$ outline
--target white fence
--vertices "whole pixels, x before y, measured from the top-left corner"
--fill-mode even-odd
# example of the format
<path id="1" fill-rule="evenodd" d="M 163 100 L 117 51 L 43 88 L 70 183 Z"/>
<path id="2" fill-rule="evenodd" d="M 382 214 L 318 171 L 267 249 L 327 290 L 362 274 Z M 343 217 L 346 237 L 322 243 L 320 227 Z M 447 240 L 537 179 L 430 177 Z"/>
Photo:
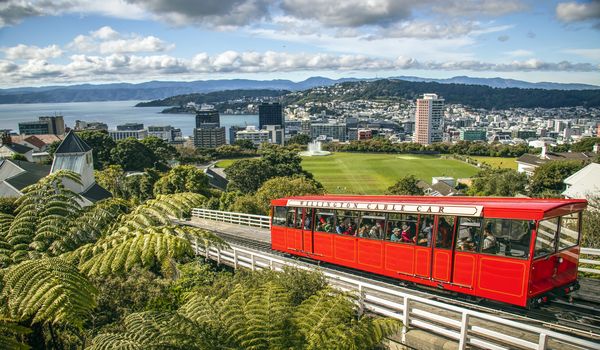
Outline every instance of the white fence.
<path id="1" fill-rule="evenodd" d="M 263 228 L 270 228 L 270 217 L 268 216 L 247 214 L 234 212 L 229 212 L 212 210 L 200 208 L 195 208 L 191 210 L 193 217 L 242 225 Z M 580 271 L 600 275 L 600 249 L 581 248 L 580 264 L 585 264 L 584 266 L 579 268 Z M 584 267 L 590 265 L 592 267 Z"/>
<path id="2" fill-rule="evenodd" d="M 579 267 L 579 271 L 595 274 L 600 274 L 600 249 L 585 248 L 581 248 L 579 261 L 580 265 L 585 265 Z M 591 267 L 584 267 L 588 265 L 591 265 Z"/>
<path id="3" fill-rule="evenodd" d="M 333 270 L 320 269 L 331 284 L 343 290 L 355 292 L 360 309 L 384 316 L 395 318 L 402 321 L 404 325 L 402 332 L 403 342 L 410 328 L 418 328 L 457 341 L 460 349 L 471 347 L 495 349 L 600 349 L 600 343 L 588 341 L 542 328 L 475 311 L 469 310 L 405 293 L 399 290 L 369 283 L 341 274 Z M 220 263 L 229 265 L 235 268 L 242 267 L 254 270 L 265 269 L 281 270 L 285 266 L 293 266 L 305 269 L 312 269 L 316 267 L 303 264 L 298 261 L 263 252 L 231 245 L 230 249 L 220 250 L 215 248 L 205 249 L 195 244 L 196 254 L 203 255 Z"/>
<path id="4" fill-rule="evenodd" d="M 270 217 L 268 216 L 248 214 L 242 213 L 221 211 L 198 208 L 193 208 L 191 213 L 193 217 L 216 221 L 231 223 L 240 225 L 264 228 L 270 228 Z"/>

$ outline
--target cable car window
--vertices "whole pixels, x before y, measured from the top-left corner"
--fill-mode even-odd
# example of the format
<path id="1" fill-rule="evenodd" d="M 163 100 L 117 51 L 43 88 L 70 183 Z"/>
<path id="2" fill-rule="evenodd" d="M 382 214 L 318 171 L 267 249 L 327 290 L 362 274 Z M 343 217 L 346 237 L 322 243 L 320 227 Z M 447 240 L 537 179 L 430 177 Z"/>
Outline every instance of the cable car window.
<path id="1" fill-rule="evenodd" d="M 414 243 L 416 239 L 417 226 L 418 222 L 418 216 L 410 214 L 389 214 L 386 226 L 386 239 L 392 242 L 405 243 Z"/>
<path id="2" fill-rule="evenodd" d="M 436 233 L 435 247 L 443 249 L 451 249 L 452 244 L 452 240 L 454 231 L 455 217 L 451 216 L 439 216 L 437 228 Z"/>
<path id="3" fill-rule="evenodd" d="M 316 209 L 315 220 L 316 224 L 315 229 L 316 232 L 324 232 L 335 233 L 335 217 L 333 211 L 329 209 Z"/>
<path id="4" fill-rule="evenodd" d="M 289 207 L 288 206 L 287 215 L 287 223 L 286 221 L 287 227 L 295 228 L 296 214 L 297 208 Z"/>
<path id="5" fill-rule="evenodd" d="M 481 237 L 481 218 L 461 217 L 459 219 L 456 238 L 457 240 L 455 247 L 455 249 L 461 251 L 476 252 L 478 248 Z"/>
<path id="6" fill-rule="evenodd" d="M 485 219 L 483 227 L 483 236 L 481 237 L 480 252 L 486 254 L 523 258 L 528 258 L 531 238 L 531 229 L 530 222 L 525 220 L 495 219 Z"/>
<path id="7" fill-rule="evenodd" d="M 304 230 L 311 230 L 312 228 L 312 217 L 313 209 L 311 208 L 305 208 L 304 211 L 304 221 L 303 226 Z"/>
<path id="8" fill-rule="evenodd" d="M 580 233 L 580 219 L 582 213 L 578 212 L 565 215 L 561 217 L 560 226 L 558 245 L 558 249 L 560 250 L 572 247 L 578 245 Z"/>
<path id="9" fill-rule="evenodd" d="M 433 234 L 433 229 L 434 215 L 420 215 L 419 228 L 419 234 L 417 240 L 417 245 L 422 246 L 430 247 L 432 242 Z"/>
<path id="10" fill-rule="evenodd" d="M 286 218 L 287 208 L 282 206 L 275 206 L 273 212 L 272 225 L 275 226 L 286 226 Z"/>
<path id="11" fill-rule="evenodd" d="M 358 212 L 354 211 L 350 211 L 336 210 L 336 220 L 335 233 L 345 235 L 355 235 L 357 230 L 358 218 Z"/>
<path id="12" fill-rule="evenodd" d="M 361 212 L 360 221 L 358 228 L 358 237 L 365 238 L 378 239 L 382 239 L 384 235 L 385 220 L 385 216 L 381 213 L 373 212 Z"/>
<path id="13" fill-rule="evenodd" d="M 546 255 L 555 253 L 555 244 L 558 231 L 559 223 L 559 217 L 554 218 L 540 221 L 538 227 L 537 231 L 537 235 L 535 245 L 535 251 L 534 256 L 535 258 Z"/>

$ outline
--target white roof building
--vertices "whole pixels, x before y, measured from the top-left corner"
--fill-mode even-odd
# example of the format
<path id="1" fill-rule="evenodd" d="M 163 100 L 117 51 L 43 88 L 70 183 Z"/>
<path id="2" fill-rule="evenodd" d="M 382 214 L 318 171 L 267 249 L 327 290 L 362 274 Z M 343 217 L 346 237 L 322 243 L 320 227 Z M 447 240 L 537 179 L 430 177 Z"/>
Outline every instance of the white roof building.
<path id="1" fill-rule="evenodd" d="M 589 200 L 594 197 L 600 197 L 600 164 L 596 163 L 591 163 L 564 180 L 564 182 L 567 186 L 565 191 L 562 192 L 562 195 L 568 198 L 584 198 Z"/>

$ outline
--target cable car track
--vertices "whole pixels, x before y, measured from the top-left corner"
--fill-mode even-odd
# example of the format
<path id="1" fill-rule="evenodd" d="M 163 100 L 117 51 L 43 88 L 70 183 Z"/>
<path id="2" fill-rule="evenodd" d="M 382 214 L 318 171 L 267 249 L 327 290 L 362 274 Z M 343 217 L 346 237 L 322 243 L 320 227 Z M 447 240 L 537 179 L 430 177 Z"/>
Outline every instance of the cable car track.
<path id="1" fill-rule="evenodd" d="M 263 242 L 235 235 L 214 230 L 208 230 L 218 235 L 228 242 L 238 244 L 245 247 L 284 257 L 291 258 L 317 266 L 324 266 L 334 270 L 380 283 L 387 284 L 411 293 L 419 293 L 419 296 L 481 312 L 490 313 L 509 319 L 533 325 L 549 328 L 576 336 L 594 340 L 600 340 L 600 316 L 597 311 L 600 307 L 593 303 L 585 304 L 579 302 L 575 303 L 560 299 L 554 301 L 537 309 L 524 309 L 501 303 L 479 299 L 475 302 L 468 300 L 469 296 L 462 296 L 458 293 L 448 292 L 403 281 L 324 262 L 300 257 L 272 250 L 270 243 Z M 190 225 L 187 221 L 180 223 Z"/>

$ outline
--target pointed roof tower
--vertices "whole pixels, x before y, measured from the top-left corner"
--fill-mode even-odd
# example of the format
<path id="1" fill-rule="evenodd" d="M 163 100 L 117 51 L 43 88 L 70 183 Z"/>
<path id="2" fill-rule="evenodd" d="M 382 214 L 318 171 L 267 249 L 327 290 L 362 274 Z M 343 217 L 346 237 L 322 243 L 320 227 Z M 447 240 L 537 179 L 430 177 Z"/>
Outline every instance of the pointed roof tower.
<path id="1" fill-rule="evenodd" d="M 85 153 L 91 150 L 91 147 L 80 138 L 72 131 L 69 132 L 61 143 L 56 150 L 54 154 L 77 153 Z"/>

